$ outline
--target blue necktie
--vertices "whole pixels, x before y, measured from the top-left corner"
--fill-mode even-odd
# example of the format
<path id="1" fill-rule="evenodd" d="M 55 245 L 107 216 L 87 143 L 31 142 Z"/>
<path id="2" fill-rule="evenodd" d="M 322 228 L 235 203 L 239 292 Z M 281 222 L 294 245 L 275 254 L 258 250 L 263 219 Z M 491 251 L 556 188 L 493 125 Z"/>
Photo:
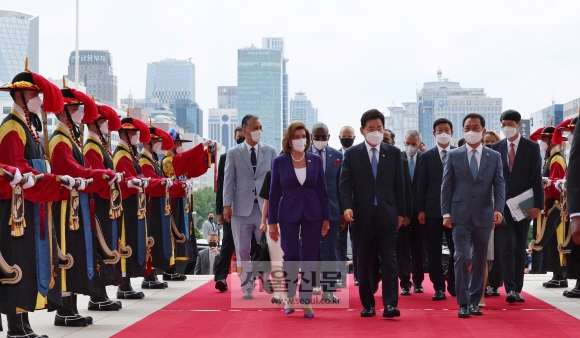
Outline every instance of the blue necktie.
<path id="1" fill-rule="evenodd" d="M 377 174 L 377 167 L 376 148 L 371 148 L 372 152 L 371 163 L 373 175 L 376 180 Z M 376 197 L 375 195 L 374 205 L 376 206 L 378 204 L 377 201 Z"/>
<path id="2" fill-rule="evenodd" d="M 413 181 L 414 174 L 415 168 L 415 164 L 414 157 L 411 157 L 410 160 L 409 166 L 409 170 L 411 182 Z"/>
<path id="3" fill-rule="evenodd" d="M 476 151 L 474 148 L 472 151 L 471 163 L 470 164 L 471 171 L 474 181 L 476 180 L 478 173 L 478 167 L 476 155 Z"/>

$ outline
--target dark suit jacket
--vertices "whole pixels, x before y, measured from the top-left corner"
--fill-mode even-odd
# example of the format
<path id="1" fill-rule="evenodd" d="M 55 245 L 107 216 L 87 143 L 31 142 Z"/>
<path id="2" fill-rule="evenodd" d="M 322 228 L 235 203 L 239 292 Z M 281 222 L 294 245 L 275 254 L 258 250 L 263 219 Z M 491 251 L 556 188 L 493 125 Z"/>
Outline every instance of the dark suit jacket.
<path id="1" fill-rule="evenodd" d="M 569 215 L 576 213 L 580 213 L 580 131 L 580 126 L 576 126 L 575 130 L 569 158 L 569 163 L 567 173 L 567 182 L 568 210 Z"/>
<path id="2" fill-rule="evenodd" d="M 421 159 L 423 154 L 422 154 L 419 150 L 415 156 L 415 168 L 414 172 L 413 179 L 411 182 L 412 207 L 412 216 L 417 216 L 419 211 L 418 208 L 417 193 L 417 189 L 418 183 L 417 185 L 419 174 L 419 167 Z M 406 152 L 402 151 L 402 157 L 407 160 L 408 160 L 408 158 Z M 410 174 L 409 177 L 410 179 Z"/>
<path id="3" fill-rule="evenodd" d="M 506 184 L 506 188 L 505 201 L 520 194 L 529 189 L 533 189 L 534 199 L 534 208 L 544 209 L 544 190 L 542 182 L 542 161 L 540 153 L 540 149 L 537 143 L 528 139 L 521 137 L 512 169 L 510 174 L 508 163 L 508 158 L 507 139 L 504 139 L 492 145 L 492 149 L 500 153 L 503 164 L 503 173 Z"/>
<path id="4" fill-rule="evenodd" d="M 441 211 L 441 202 L 440 198 L 443 174 L 443 166 L 439 152 L 438 147 L 436 146 L 422 154 L 420 163 L 417 181 L 417 197 L 416 201 L 417 205 L 417 213 L 421 212 L 425 212 L 425 216 L 429 218 L 437 218 L 442 216 Z M 451 145 L 450 149 L 454 149 L 455 147 Z"/>
<path id="5" fill-rule="evenodd" d="M 195 269 L 194 271 L 194 275 L 208 275 L 209 273 L 210 264 L 209 257 L 209 248 L 204 248 L 206 249 L 201 250 L 198 255 L 196 261 Z M 214 268 L 214 273 L 220 259 L 220 257 L 219 253 L 215 257 L 213 268 Z"/>
<path id="6" fill-rule="evenodd" d="M 226 157 L 227 153 L 225 153 L 220 155 L 218 165 L 217 183 L 216 202 L 216 210 L 217 214 L 222 214 L 223 212 L 223 190 L 224 172 L 226 160 Z"/>
<path id="7" fill-rule="evenodd" d="M 340 220 L 341 213 L 339 191 L 339 182 L 341 170 L 342 158 L 343 156 L 341 152 L 331 147 L 327 146 L 325 156 L 326 156 L 325 175 L 326 182 L 330 205 L 330 220 L 334 220 L 336 221 Z M 315 149 L 312 145 L 308 151 L 315 154 L 316 154 Z"/>
<path id="8" fill-rule="evenodd" d="M 402 158 L 404 178 L 405 180 L 405 205 L 406 217 L 412 217 L 413 209 L 413 198 L 411 190 L 411 182 L 410 177 L 408 160 L 404 158 Z"/>
<path id="9" fill-rule="evenodd" d="M 300 220 L 303 214 L 307 220 L 311 221 L 326 220 L 330 220 L 330 213 L 329 200 L 321 157 L 310 152 L 306 152 L 306 179 L 302 185 L 298 180 L 293 165 L 293 160 L 289 152 L 278 156 L 273 160 L 271 174 L 271 181 L 269 207 L 268 213 L 269 225 L 281 222 L 296 222 Z M 280 189 L 282 193 L 280 198 Z"/>
<path id="10" fill-rule="evenodd" d="M 340 184 L 341 207 L 345 210 L 352 209 L 354 214 L 353 226 L 358 227 L 368 226 L 372 219 L 375 196 L 377 201 L 381 219 L 389 227 L 393 230 L 397 229 L 397 216 L 406 216 L 404 175 L 401 155 L 399 148 L 381 142 L 377 172 L 377 179 L 374 178 L 370 160 L 365 141 L 348 149 L 344 154 Z"/>

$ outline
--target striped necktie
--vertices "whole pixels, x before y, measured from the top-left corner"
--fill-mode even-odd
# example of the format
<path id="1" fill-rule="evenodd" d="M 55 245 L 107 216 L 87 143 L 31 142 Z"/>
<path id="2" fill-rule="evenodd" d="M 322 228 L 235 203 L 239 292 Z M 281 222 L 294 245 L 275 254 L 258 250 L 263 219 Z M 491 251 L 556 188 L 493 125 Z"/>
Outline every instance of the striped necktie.
<path id="1" fill-rule="evenodd" d="M 443 155 L 441 161 L 442 161 L 442 165 L 445 166 L 447 158 L 447 150 L 442 150 Z"/>

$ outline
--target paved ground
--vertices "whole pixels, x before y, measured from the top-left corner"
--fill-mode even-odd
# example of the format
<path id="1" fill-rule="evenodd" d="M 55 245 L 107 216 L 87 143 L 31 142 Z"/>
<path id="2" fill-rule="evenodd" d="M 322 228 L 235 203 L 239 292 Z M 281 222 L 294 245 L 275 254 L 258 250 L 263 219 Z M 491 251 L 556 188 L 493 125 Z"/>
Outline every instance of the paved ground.
<path id="1" fill-rule="evenodd" d="M 123 309 L 118 312 L 109 312 L 87 311 L 88 297 L 79 296 L 79 309 L 81 314 L 93 316 L 95 324 L 82 328 L 54 327 L 54 314 L 46 311 L 40 311 L 30 314 L 31 324 L 36 332 L 48 335 L 49 337 L 86 338 L 109 337 L 129 326 L 148 315 L 156 311 L 212 279 L 210 276 L 188 276 L 188 280 L 184 282 L 170 282 L 170 288 L 163 290 L 141 290 L 146 294 L 146 298 L 142 300 L 123 300 Z M 580 320 L 580 299 L 570 299 L 562 296 L 563 289 L 547 289 L 542 286 L 542 282 L 549 280 L 551 276 L 547 275 L 525 275 L 524 291 L 529 293 L 566 312 Z M 116 287 L 109 287 L 108 292 L 109 296 L 114 299 Z M 140 279 L 134 279 L 134 289 L 140 290 Z M 575 280 L 569 280 L 570 286 L 575 285 Z M 3 315 L 4 328 L 6 331 L 6 321 Z M 505 296 L 502 288 L 502 296 Z"/>

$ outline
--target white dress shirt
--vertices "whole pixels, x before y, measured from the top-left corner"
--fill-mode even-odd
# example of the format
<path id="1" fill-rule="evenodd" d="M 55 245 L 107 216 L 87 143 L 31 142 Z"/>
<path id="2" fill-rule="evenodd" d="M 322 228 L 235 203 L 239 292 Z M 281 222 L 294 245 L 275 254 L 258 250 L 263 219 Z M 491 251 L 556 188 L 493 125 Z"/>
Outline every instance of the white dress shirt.
<path id="1" fill-rule="evenodd" d="M 313 147 L 314 153 L 317 154 L 320 152 L 320 156 L 322 160 L 323 168 L 324 172 L 326 168 L 326 147 L 320 150 L 315 147 Z"/>
<path id="2" fill-rule="evenodd" d="M 258 159 L 259 149 L 259 143 L 258 143 L 254 146 L 249 145 L 247 142 L 244 142 L 247 148 L 247 149 L 251 160 L 251 153 L 252 153 L 251 149 L 253 146 L 254 150 L 255 148 L 256 160 Z"/>
<path id="3" fill-rule="evenodd" d="M 507 160 L 508 166 L 510 163 L 510 157 L 509 153 L 510 153 L 511 144 L 514 144 L 514 153 L 517 154 L 519 143 L 521 139 L 521 134 L 518 133 L 518 137 L 512 142 L 512 141 L 507 140 Z M 513 162 L 511 165 L 513 166 Z"/>
<path id="4" fill-rule="evenodd" d="M 365 140 L 365 143 L 367 150 L 370 162 L 371 163 L 372 163 L 372 159 L 373 153 L 371 149 L 374 148 L 378 151 L 376 151 L 376 155 L 377 165 L 379 161 L 380 147 L 380 143 L 373 147 Z"/>
<path id="5" fill-rule="evenodd" d="M 478 168 L 479 168 L 481 161 L 481 160 L 483 145 L 482 146 L 481 142 L 477 148 L 475 148 L 476 152 L 475 154 L 477 162 Z M 472 155 L 473 155 L 472 150 L 475 150 L 468 144 L 466 144 L 468 163 L 470 165 L 471 165 Z"/>

